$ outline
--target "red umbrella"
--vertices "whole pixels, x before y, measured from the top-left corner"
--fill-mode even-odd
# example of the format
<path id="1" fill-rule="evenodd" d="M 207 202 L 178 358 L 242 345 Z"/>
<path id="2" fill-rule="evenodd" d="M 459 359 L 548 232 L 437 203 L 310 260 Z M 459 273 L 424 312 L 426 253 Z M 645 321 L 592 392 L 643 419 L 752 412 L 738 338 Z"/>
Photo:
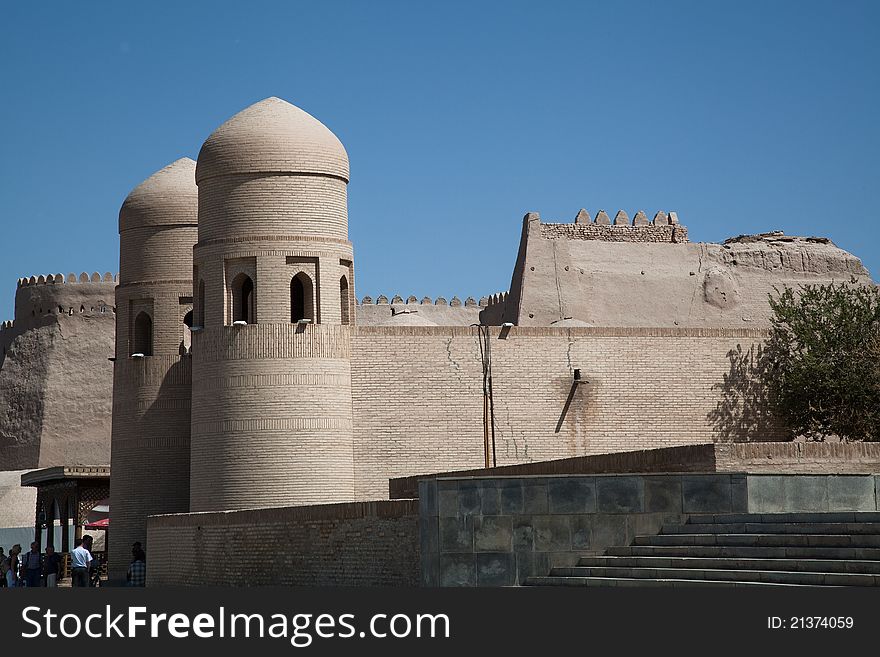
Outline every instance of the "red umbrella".
<path id="1" fill-rule="evenodd" d="M 109 516 L 108 518 L 101 519 L 91 523 L 85 525 L 85 529 L 90 530 L 108 530 L 110 522 Z"/>

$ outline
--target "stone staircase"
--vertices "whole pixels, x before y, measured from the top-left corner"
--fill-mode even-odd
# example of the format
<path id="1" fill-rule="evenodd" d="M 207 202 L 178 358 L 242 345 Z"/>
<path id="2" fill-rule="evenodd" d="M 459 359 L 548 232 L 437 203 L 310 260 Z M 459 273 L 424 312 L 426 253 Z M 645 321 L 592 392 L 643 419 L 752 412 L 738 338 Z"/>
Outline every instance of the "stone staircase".
<path id="1" fill-rule="evenodd" d="M 584 586 L 597 587 L 620 586 L 650 586 L 681 587 L 706 586 L 880 586 L 880 512 L 868 513 L 803 513 L 691 515 L 685 524 L 663 526 L 659 535 L 636 536 L 631 546 L 609 547 L 604 556 L 582 557 L 575 567 L 554 567 L 547 577 L 530 577 L 524 584 L 534 586 Z"/>

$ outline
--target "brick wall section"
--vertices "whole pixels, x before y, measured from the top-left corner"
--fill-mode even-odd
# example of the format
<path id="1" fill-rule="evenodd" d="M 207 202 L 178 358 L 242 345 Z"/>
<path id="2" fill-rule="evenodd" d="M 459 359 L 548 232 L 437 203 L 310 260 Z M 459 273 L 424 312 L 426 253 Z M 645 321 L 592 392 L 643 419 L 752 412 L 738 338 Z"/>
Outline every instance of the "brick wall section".
<path id="1" fill-rule="evenodd" d="M 714 445 L 714 450 L 717 470 L 777 473 L 808 473 L 827 474 L 880 473 L 880 443 L 842 443 L 790 442 L 765 444 L 759 443 L 730 443 Z"/>
<path id="2" fill-rule="evenodd" d="M 500 329 L 491 328 L 496 429 L 496 450 L 498 466 L 598 454 L 708 443 L 722 437 L 730 439 L 724 413 L 716 418 L 719 402 L 733 404 L 739 394 L 735 388 L 727 390 L 731 365 L 728 353 L 764 340 L 764 331 L 719 329 L 627 329 L 514 327 L 500 340 Z M 358 327 L 352 335 L 352 389 L 358 500 L 383 498 L 388 494 L 387 479 L 423 473 L 478 468 L 484 466 L 482 368 L 477 329 L 468 327 Z M 781 440 L 778 429 L 769 424 L 751 432 L 743 428 L 739 439 Z M 588 382 L 573 389 L 573 370 L 577 367 Z M 569 394 L 572 400 L 563 414 Z"/>
<path id="3" fill-rule="evenodd" d="M 675 447 L 595 455 L 496 467 L 428 474 L 393 479 L 389 480 L 389 496 L 393 499 L 418 498 L 418 480 L 429 478 L 515 476 L 575 474 L 634 473 L 715 472 L 715 445 L 700 444 Z"/>
<path id="4" fill-rule="evenodd" d="M 148 586 L 187 585 L 259 586 L 266 585 L 310 586 L 419 586 L 418 506 L 414 500 L 388 502 L 373 502 L 160 516 L 149 518 L 148 537 L 151 548 L 148 566 Z"/>
<path id="5" fill-rule="evenodd" d="M 194 385 L 193 389 L 191 510 L 200 511 L 355 500 L 352 455 L 352 422 L 349 326 L 320 324 L 301 327 L 287 323 L 209 328 L 193 336 Z"/>
<path id="6" fill-rule="evenodd" d="M 111 507 L 113 511 L 113 539 L 109 544 L 110 578 L 117 580 L 124 578 L 133 542 L 140 541 L 147 549 L 146 518 L 153 514 L 189 511 L 191 371 L 191 357 L 175 355 L 157 355 L 140 359 L 123 358 L 116 361 L 114 376 L 113 431 L 111 459 Z"/>

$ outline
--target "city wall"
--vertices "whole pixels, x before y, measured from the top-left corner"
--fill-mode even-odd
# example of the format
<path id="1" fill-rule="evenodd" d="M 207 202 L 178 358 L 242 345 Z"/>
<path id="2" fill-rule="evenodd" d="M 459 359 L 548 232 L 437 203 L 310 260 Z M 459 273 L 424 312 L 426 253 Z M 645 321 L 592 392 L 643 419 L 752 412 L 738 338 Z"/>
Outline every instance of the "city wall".
<path id="1" fill-rule="evenodd" d="M 488 330 L 491 353 L 496 462 L 499 466 L 596 454 L 729 441 L 778 441 L 787 438 L 783 429 L 770 412 L 756 382 L 759 361 L 754 358 L 767 332 L 754 329 L 683 329 L 495 327 Z M 356 327 L 352 334 L 352 391 L 357 499 L 385 499 L 388 495 L 388 479 L 419 474 L 484 467 L 483 372 L 480 331 L 477 327 Z M 580 369 L 582 383 L 574 383 L 574 369 Z"/>
<path id="2" fill-rule="evenodd" d="M 156 516 L 149 518 L 147 532 L 150 548 L 147 586 L 196 585 L 250 586 L 267 585 L 311 586 L 419 586 L 418 504 L 412 500 L 369 502 Z"/>

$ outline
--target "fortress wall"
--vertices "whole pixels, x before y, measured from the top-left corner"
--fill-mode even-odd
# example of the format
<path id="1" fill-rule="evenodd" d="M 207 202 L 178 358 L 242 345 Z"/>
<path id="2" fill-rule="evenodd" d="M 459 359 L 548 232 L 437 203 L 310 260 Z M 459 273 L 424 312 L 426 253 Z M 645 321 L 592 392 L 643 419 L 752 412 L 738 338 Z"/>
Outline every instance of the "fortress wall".
<path id="1" fill-rule="evenodd" d="M 146 545 L 146 517 L 151 514 L 189 511 L 189 475 L 191 380 L 191 356 L 156 355 L 137 359 L 123 357 L 116 360 L 114 375 L 113 425 L 111 473 L 123 473 L 112 476 L 113 539 L 110 543 L 111 576 L 118 580 L 124 578 L 132 543 L 139 540 Z"/>
<path id="2" fill-rule="evenodd" d="M 274 585 L 299 586 L 419 586 L 420 564 L 418 502 L 413 500 L 338 504 L 155 516 L 148 519 L 149 561 L 147 586 L 261 586 Z"/>
<path id="3" fill-rule="evenodd" d="M 868 283 L 872 280 L 859 259 L 822 238 L 787 237 L 779 233 L 736 238 L 721 244 L 689 243 L 678 232 L 684 229 L 679 225 L 649 225 L 543 224 L 535 212 L 525 216 L 520 252 L 511 285 L 511 315 L 506 319 L 522 326 L 544 326 L 568 316 L 592 326 L 769 328 L 770 308 L 767 301 L 775 286 L 857 281 Z"/>
<path id="4" fill-rule="evenodd" d="M 114 295 L 115 281 L 113 275 L 52 275 L 20 279 L 16 293 L 16 319 L 1 332 L 5 354 L 0 361 L 0 450 L 3 454 L 0 470 L 46 467 L 65 464 L 101 463 L 109 461 L 112 363 L 115 317 Z"/>
<path id="5" fill-rule="evenodd" d="M 115 315 L 109 311 L 103 314 L 83 315 L 78 321 L 62 320 L 49 357 L 45 390 L 43 427 L 38 468 L 59 465 L 106 464 L 110 459 L 113 363 L 109 359 L 113 356 Z"/>
<path id="6" fill-rule="evenodd" d="M 536 328 L 513 327 L 504 339 L 498 339 L 502 329 L 490 328 L 498 466 L 594 454 L 733 440 L 781 440 L 785 435 L 750 386 L 751 348 L 763 342 L 765 331 L 720 329 Z M 358 327 L 352 338 L 352 395 L 354 412 L 356 489 L 357 499 L 387 498 L 389 478 L 432 472 L 478 468 L 484 465 L 482 367 L 476 327 Z M 575 367 L 589 383 L 573 386 Z"/>

